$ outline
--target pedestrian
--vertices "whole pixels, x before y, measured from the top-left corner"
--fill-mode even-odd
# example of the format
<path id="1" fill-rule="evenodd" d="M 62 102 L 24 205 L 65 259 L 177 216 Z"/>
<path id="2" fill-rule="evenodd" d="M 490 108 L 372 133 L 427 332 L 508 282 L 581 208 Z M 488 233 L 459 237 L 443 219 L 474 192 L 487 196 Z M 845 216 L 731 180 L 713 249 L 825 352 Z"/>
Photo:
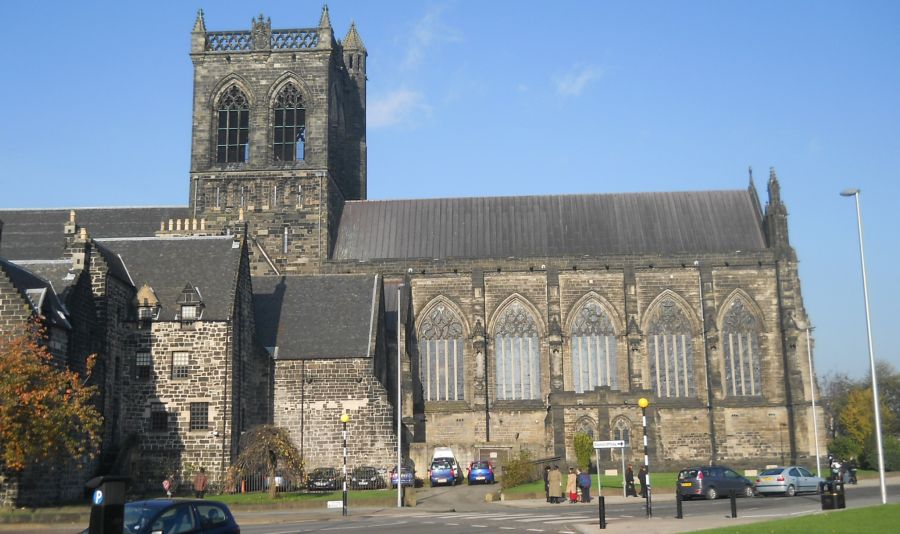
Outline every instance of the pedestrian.
<path id="1" fill-rule="evenodd" d="M 641 466 L 638 475 L 638 480 L 641 486 L 640 493 L 641 498 L 647 498 L 647 472 L 645 466 Z"/>
<path id="2" fill-rule="evenodd" d="M 591 502 L 590 493 L 591 483 L 592 483 L 590 474 L 588 470 L 583 472 L 579 470 L 577 471 L 578 475 L 578 483 L 581 489 L 582 495 L 582 502 L 587 503 Z"/>
<path id="3" fill-rule="evenodd" d="M 195 494 L 195 498 L 203 499 L 208 485 L 208 478 L 205 473 L 205 467 L 200 467 L 199 471 L 194 477 L 192 486 Z"/>
<path id="4" fill-rule="evenodd" d="M 562 490 L 562 477 L 558 465 L 554 465 L 548 476 L 548 480 L 549 488 L 548 493 L 551 503 L 557 504 L 561 502 Z"/>
<path id="5" fill-rule="evenodd" d="M 576 475 L 574 469 L 570 467 L 568 471 L 566 487 L 566 491 L 568 495 L 569 502 L 573 504 L 578 502 L 577 495 L 577 488 L 576 484 L 577 480 Z"/>
<path id="6" fill-rule="evenodd" d="M 173 494 L 176 490 L 175 485 L 175 477 L 174 473 L 165 478 L 163 482 L 163 488 L 168 498 L 171 498 Z"/>
<path id="7" fill-rule="evenodd" d="M 549 464 L 545 465 L 543 473 L 543 478 L 545 490 L 545 494 L 546 502 L 550 503 L 551 501 L 549 493 L 549 476 L 551 468 Z"/>
<path id="8" fill-rule="evenodd" d="M 625 472 L 626 493 L 626 497 L 638 497 L 635 487 L 633 467 L 632 464 L 628 464 L 627 468 Z"/>

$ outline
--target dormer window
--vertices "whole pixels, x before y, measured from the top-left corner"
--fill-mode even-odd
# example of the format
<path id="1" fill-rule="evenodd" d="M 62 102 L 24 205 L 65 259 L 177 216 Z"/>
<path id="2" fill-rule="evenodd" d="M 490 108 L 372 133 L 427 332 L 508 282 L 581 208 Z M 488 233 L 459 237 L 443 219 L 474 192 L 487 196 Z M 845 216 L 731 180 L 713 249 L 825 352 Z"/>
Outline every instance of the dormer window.
<path id="1" fill-rule="evenodd" d="M 202 318 L 203 305 L 202 298 L 199 289 L 191 284 L 187 284 L 182 291 L 177 303 L 180 307 L 180 320 L 184 323 L 189 323 L 198 320 Z"/>
<path id="2" fill-rule="evenodd" d="M 154 290 L 149 285 L 144 284 L 137 293 L 134 301 L 137 311 L 137 317 L 139 321 L 146 322 L 154 320 L 158 318 L 160 307 L 159 301 L 156 296 Z"/>

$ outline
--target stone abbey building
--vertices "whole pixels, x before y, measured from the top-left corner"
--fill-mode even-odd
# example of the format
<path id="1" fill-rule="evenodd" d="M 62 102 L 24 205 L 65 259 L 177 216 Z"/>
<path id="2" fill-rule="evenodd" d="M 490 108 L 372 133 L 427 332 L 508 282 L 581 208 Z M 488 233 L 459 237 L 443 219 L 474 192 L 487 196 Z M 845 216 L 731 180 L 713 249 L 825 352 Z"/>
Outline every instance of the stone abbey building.
<path id="1" fill-rule="evenodd" d="M 200 12 L 190 36 L 194 81 L 190 194 L 185 207 L 0 210 L 0 328 L 35 314 L 50 320 L 54 355 L 77 370 L 91 352 L 100 356 L 96 375 L 105 425 L 101 455 L 47 489 L 26 474 L 2 476 L 3 500 L 18 503 L 78 494 L 81 482 L 97 472 L 118 470 L 155 487 L 169 471 L 187 477 L 201 465 L 218 481 L 238 452 L 241 432 L 267 421 L 289 429 L 309 468 L 341 464 L 339 415 L 351 415 L 350 463 L 390 467 L 399 438 L 407 456 L 423 467 L 435 446 L 451 446 L 461 461 L 493 457 L 498 462 L 525 448 L 535 457 L 574 460 L 573 436 L 581 431 L 597 439 L 624 439 L 629 461 L 642 459 L 639 397 L 649 398 L 650 455 L 661 469 L 714 461 L 743 468 L 815 456 L 805 310 L 777 176 L 770 172 L 764 209 L 753 182 L 741 190 L 375 201 L 366 200 L 366 47 L 353 24 L 343 39 L 336 41 L 326 7 L 317 27 L 280 30 L 260 15 L 247 31 L 209 31 Z M 403 435 L 396 436 L 398 359 L 400 367 Z M 600 457 L 614 468 L 618 451 Z"/>

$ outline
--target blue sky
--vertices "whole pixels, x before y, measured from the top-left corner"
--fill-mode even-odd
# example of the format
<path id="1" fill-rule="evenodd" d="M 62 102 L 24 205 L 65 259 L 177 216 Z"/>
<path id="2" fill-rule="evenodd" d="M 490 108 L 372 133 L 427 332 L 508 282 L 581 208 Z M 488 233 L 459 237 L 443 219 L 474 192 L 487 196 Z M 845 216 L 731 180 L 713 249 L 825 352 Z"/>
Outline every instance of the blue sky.
<path id="1" fill-rule="evenodd" d="M 817 372 L 842 371 L 860 378 L 869 370 L 855 210 L 852 200 L 837 195 L 844 187 L 861 187 L 876 357 L 900 366 L 900 348 L 892 339 L 892 311 L 900 300 L 897 207 L 900 171 L 900 1 L 693 2 L 355 1 L 329 1 L 332 22 L 340 38 L 354 19 L 369 52 L 369 199 L 746 188 L 751 164 L 764 202 L 768 167 L 776 167 L 790 215 L 791 239 L 799 254 L 803 296 L 815 327 Z M 250 19 L 262 10 L 276 28 L 313 27 L 319 22 L 321 2 L 196 1 L 192 2 L 4 2 L 0 7 L 5 24 L 0 95 L 7 118 L 0 134 L 0 207 L 58 207 L 108 205 L 184 205 L 187 201 L 191 116 L 192 68 L 187 49 L 196 9 L 205 8 L 207 29 L 249 29 Z"/>

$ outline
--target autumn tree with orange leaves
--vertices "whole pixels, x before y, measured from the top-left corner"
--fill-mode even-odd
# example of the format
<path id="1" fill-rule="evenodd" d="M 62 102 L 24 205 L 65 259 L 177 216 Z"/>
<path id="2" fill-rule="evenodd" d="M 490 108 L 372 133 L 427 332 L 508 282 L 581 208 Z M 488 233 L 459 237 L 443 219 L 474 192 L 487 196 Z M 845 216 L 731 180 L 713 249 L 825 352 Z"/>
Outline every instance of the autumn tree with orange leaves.
<path id="1" fill-rule="evenodd" d="M 7 470 L 20 471 L 32 464 L 69 458 L 88 458 L 96 454 L 102 418 L 93 403 L 98 388 L 85 384 L 93 366 L 93 357 L 89 358 L 86 375 L 82 375 L 57 365 L 43 342 L 45 333 L 38 323 L 26 325 L 12 332 L 0 332 L 0 462 Z"/>

